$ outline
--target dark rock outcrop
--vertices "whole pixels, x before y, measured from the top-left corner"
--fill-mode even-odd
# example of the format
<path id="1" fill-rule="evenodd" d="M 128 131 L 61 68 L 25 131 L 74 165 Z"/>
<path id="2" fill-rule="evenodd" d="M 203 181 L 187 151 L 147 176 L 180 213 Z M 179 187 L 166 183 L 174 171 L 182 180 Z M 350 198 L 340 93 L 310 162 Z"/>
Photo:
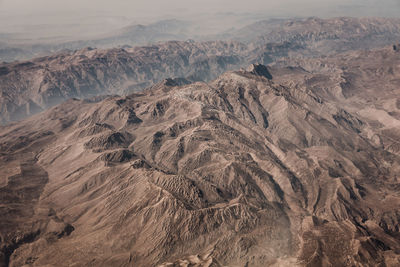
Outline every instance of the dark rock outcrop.
<path id="1" fill-rule="evenodd" d="M 170 266 L 174 264 L 190 264 L 224 266 L 378 266 L 398 266 L 400 262 L 399 218 L 400 210 L 399 186 L 400 155 L 393 147 L 399 140 L 400 123 L 396 115 L 396 84 L 392 81 L 399 63 L 389 48 L 317 60 L 330 68 L 323 68 L 312 59 L 304 59 L 303 67 L 314 67 L 313 72 L 297 68 L 270 68 L 275 77 L 271 81 L 246 71 L 228 72 L 208 84 L 200 82 L 177 86 L 161 85 L 124 97 L 108 97 L 99 102 L 77 100 L 69 101 L 24 121 L 0 129 L 0 183 L 1 211 L 5 220 L 0 220 L 0 231 L 5 248 L 2 255 L 12 266 L 37 265 L 154 266 Z M 142 121 L 138 124 L 127 123 L 128 113 L 133 110 Z M 340 85 L 348 79 L 346 98 Z M 373 83 L 379 80 L 382 88 Z M 34 157 L 31 162 L 24 157 Z"/>
<path id="2" fill-rule="evenodd" d="M 273 78 L 267 67 L 261 64 L 253 64 L 247 68 L 247 71 L 255 75 L 262 76 L 270 80 Z"/>

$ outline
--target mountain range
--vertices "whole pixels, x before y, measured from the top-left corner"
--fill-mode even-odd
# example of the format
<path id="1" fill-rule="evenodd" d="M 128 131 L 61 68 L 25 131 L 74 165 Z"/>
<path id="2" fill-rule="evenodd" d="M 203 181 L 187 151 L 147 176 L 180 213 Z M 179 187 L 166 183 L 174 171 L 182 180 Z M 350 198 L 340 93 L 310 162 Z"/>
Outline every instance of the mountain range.
<path id="1" fill-rule="evenodd" d="M 400 97 L 400 53 L 398 47 L 400 23 L 397 19 L 309 18 L 264 21 L 219 35 L 220 41 L 170 41 L 144 46 L 103 49 L 90 47 L 27 60 L 0 64 L 0 266 L 233 266 L 308 266 L 400 266 Z"/>
<path id="2" fill-rule="evenodd" d="M 400 104 L 398 99 L 399 53 L 389 48 L 354 53 L 321 59 L 305 59 L 296 67 L 280 67 L 268 68 L 263 65 L 252 65 L 246 70 L 227 72 L 211 82 L 182 83 L 171 79 L 125 97 L 113 96 L 83 100 L 73 99 L 21 122 L 0 128 L 2 184 L 2 223 L 0 229 L 3 242 L 2 257 L 7 266 L 81 265 L 90 266 L 179 266 L 191 264 L 198 266 L 394 266 L 400 263 L 398 174 L 400 169 Z M 378 87 L 371 81 L 380 81 Z"/>
<path id="3" fill-rule="evenodd" d="M 353 50 L 368 49 L 391 45 L 400 40 L 400 27 L 397 19 L 365 19 L 341 18 L 324 20 L 315 18 L 310 19 L 261 21 L 233 34 L 228 38 L 239 40 L 229 41 L 208 41 L 204 42 L 188 41 L 171 41 L 148 46 L 105 49 L 86 48 L 74 51 L 68 51 L 27 61 L 0 64 L 0 123 L 5 123 L 21 119 L 36 113 L 72 97 L 82 98 L 104 94 L 117 94 L 121 95 L 140 90 L 168 78 L 182 78 L 193 81 L 209 81 L 226 71 L 239 69 L 253 63 L 270 64 L 282 58 L 320 57 Z M 163 28 L 166 33 L 178 27 L 174 26 Z M 161 24 L 150 28 L 162 28 Z M 253 41 L 248 42 L 239 42 L 244 39 Z"/>

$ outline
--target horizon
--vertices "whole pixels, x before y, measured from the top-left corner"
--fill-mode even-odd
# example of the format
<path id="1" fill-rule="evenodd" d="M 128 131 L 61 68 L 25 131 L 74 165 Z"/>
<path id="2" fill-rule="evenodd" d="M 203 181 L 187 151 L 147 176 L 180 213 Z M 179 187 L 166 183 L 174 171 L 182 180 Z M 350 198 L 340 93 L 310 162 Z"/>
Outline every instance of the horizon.
<path id="1" fill-rule="evenodd" d="M 340 0 L 335 1 L 329 0 L 322 1 L 310 0 L 300 2 L 293 0 L 270 1 L 252 0 L 246 1 L 246 3 L 223 0 L 216 1 L 206 0 L 201 1 L 197 0 L 185 1 L 181 0 L 159 1 L 152 1 L 151 4 L 143 0 L 129 2 L 122 0 L 117 0 L 112 2 L 104 0 L 88 0 L 84 1 L 72 0 L 68 2 L 49 0 L 0 0 L 0 33 L 17 33 L 22 35 L 42 37 L 53 37 L 61 32 L 72 36 L 105 34 L 132 24 L 147 24 L 166 19 L 173 19 L 193 21 L 202 23 L 211 20 L 217 29 L 239 28 L 258 20 L 274 18 L 313 17 L 327 18 L 338 17 L 399 17 L 400 12 L 400 0 L 386 0 L 382 1 L 374 0 L 363 1 L 359 0 L 352 0 L 348 1 Z"/>

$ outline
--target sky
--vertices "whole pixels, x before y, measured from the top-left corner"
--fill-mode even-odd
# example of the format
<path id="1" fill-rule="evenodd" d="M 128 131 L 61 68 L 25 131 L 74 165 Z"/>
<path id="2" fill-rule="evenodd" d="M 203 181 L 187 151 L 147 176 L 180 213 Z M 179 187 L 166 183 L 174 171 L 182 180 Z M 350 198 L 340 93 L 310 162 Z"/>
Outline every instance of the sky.
<path id="1" fill-rule="evenodd" d="M 134 23 L 148 23 L 159 19 L 170 18 L 186 19 L 202 14 L 234 13 L 238 14 L 251 13 L 256 13 L 260 16 L 271 17 L 300 17 L 311 16 L 326 17 L 349 16 L 369 16 L 400 17 L 400 0 L 0 0 L 0 32 L 27 31 L 38 25 L 53 25 L 66 25 L 75 24 L 84 27 L 90 25 L 103 25 L 101 29 L 105 31 Z"/>
<path id="2" fill-rule="evenodd" d="M 301 13 L 311 13 L 317 10 L 327 13 L 331 11 L 335 12 L 340 10 L 345 6 L 361 7 L 364 6 L 367 10 L 359 11 L 365 13 L 378 13 L 384 10 L 392 15 L 396 14 L 392 7 L 400 8 L 400 0 L 0 0 L 0 10 L 3 15 L 6 14 L 21 18 L 26 15 L 60 14 L 72 12 L 79 13 L 86 13 L 90 15 L 95 15 L 100 14 L 128 16 L 132 17 L 139 16 L 160 16 L 173 14 L 180 10 L 189 13 L 198 13 L 202 12 L 206 13 L 217 12 L 278 12 L 295 14 L 296 12 Z M 360 10 L 355 9 L 354 15 Z"/>

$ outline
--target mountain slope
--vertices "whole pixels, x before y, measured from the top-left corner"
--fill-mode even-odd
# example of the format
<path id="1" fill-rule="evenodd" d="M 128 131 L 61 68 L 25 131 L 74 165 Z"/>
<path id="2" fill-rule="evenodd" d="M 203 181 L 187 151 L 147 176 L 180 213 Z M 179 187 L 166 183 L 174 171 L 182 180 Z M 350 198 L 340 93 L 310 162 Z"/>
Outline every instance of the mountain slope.
<path id="1" fill-rule="evenodd" d="M 193 263 L 205 266 L 379 266 L 395 266 L 399 264 L 400 242 L 398 232 L 399 215 L 398 174 L 400 167 L 400 156 L 384 146 L 376 146 L 371 133 L 380 134 L 376 124 L 365 121 L 363 114 L 345 108 L 333 98 L 325 98 L 325 91 L 289 83 L 289 77 L 300 82 L 306 76 L 311 79 L 311 73 L 301 69 L 268 69 L 261 65 L 254 65 L 246 71 L 228 72 L 208 84 L 200 82 L 179 86 L 172 85 L 171 81 L 125 97 L 108 97 L 102 100 L 72 100 L 21 122 L 0 129 L 1 165 L 1 189 L 8 194 L 2 201 L 2 217 L 8 219 L 1 224 L 3 262 L 15 267 L 25 264 L 66 266 L 76 264 L 83 266 L 150 266 Z M 335 86 L 325 89 L 335 92 Z M 397 119 L 390 118 L 394 126 Z"/>
<path id="2" fill-rule="evenodd" d="M 0 64 L 0 123 L 4 124 L 13 121 L 19 120 L 73 97 L 83 98 L 96 95 L 113 94 L 124 94 L 142 89 L 170 77 L 180 77 L 195 81 L 209 81 L 226 71 L 237 69 L 254 63 L 269 64 L 284 58 L 322 57 L 352 50 L 368 49 L 395 44 L 400 38 L 400 24 L 398 19 L 364 18 L 345 18 L 327 19 L 309 18 L 310 19 L 275 20 L 256 23 L 224 38 L 239 39 L 248 43 L 242 43 L 233 41 L 183 42 L 174 41 L 142 47 L 119 49 L 92 49 L 88 48 L 72 52 L 63 52 L 50 56 L 33 59 L 29 61 Z M 144 27 L 136 27 L 125 29 L 108 40 L 130 38 L 130 35 L 151 36 L 153 31 L 159 33 L 180 31 L 181 22 L 172 20 L 164 27 L 158 23 Z"/>
<path id="3" fill-rule="evenodd" d="M 322 19 L 315 17 L 308 18 L 283 20 L 276 19 L 260 21 L 245 27 L 232 34 L 232 38 L 243 42 L 250 41 L 262 44 L 275 43 L 295 43 L 304 47 L 304 49 L 311 49 L 314 53 L 318 52 L 324 54 L 357 49 L 369 49 L 387 45 L 396 42 L 400 36 L 400 20 L 397 18 L 359 18 L 343 17 L 326 19 Z"/>
<path id="4" fill-rule="evenodd" d="M 17 60 L 28 60 L 35 57 L 45 56 L 50 54 L 59 53 L 65 50 L 79 50 L 86 47 L 111 48 L 117 47 L 145 45 L 163 41 L 176 40 L 186 40 L 193 27 L 191 22 L 173 19 L 163 20 L 145 25 L 141 24 L 132 24 L 106 33 L 108 28 L 103 26 L 107 23 L 107 18 L 103 18 L 104 20 L 102 29 L 89 29 L 85 27 L 75 28 L 80 24 L 72 25 L 58 25 L 59 29 L 54 29 L 57 33 L 53 36 L 49 27 L 46 34 L 45 25 L 42 25 L 43 32 L 40 32 L 40 25 L 31 25 L 30 29 L 24 29 L 20 32 L 12 34 L 0 34 L 0 61 L 4 61 L 11 62 Z"/>
<path id="5" fill-rule="evenodd" d="M 108 94 L 121 94 L 138 90 L 169 77 L 184 77 L 194 81 L 201 80 L 211 80 L 228 69 L 237 69 L 241 64 L 242 56 L 239 52 L 245 49 L 240 43 L 230 42 L 210 42 L 200 43 L 171 41 L 163 44 L 153 46 L 128 49 L 120 49 L 100 50 L 87 48 L 79 51 L 40 58 L 25 62 L 4 64 L 0 65 L 0 118 L 2 123 L 17 120 L 33 114 L 73 97 L 83 98 L 92 96 Z"/>

